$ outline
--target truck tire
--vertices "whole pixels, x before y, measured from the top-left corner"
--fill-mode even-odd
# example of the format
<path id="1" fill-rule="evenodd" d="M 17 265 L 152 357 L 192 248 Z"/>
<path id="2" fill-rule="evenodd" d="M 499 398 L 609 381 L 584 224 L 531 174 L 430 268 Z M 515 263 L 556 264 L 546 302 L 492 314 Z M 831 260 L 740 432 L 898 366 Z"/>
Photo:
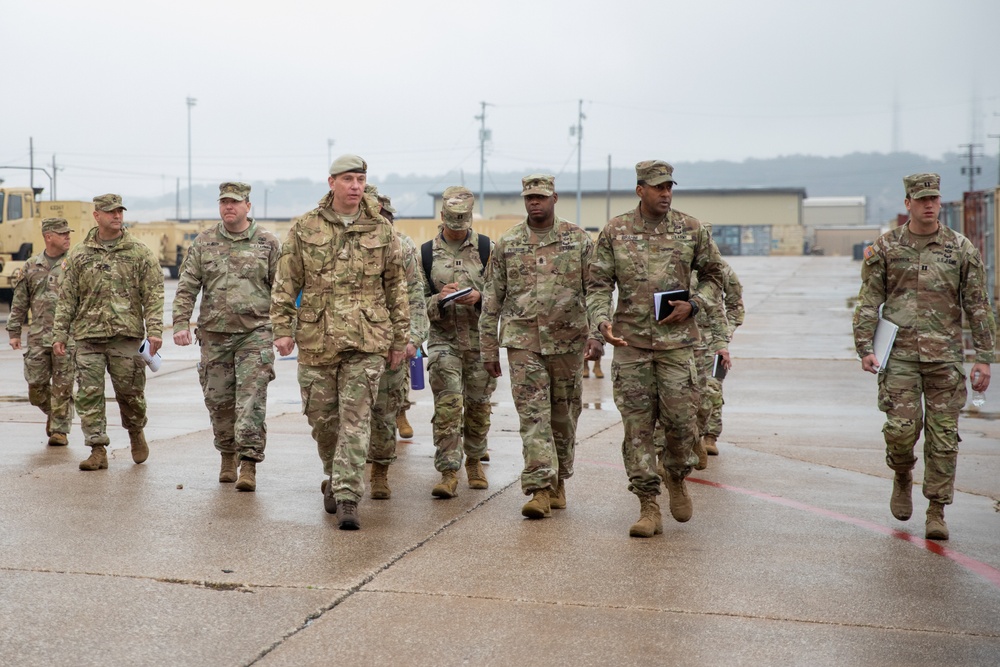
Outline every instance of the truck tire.
<path id="1" fill-rule="evenodd" d="M 18 261 L 27 261 L 32 255 L 33 249 L 33 245 L 30 243 L 22 243 L 17 253 L 13 256 L 13 260 Z"/>

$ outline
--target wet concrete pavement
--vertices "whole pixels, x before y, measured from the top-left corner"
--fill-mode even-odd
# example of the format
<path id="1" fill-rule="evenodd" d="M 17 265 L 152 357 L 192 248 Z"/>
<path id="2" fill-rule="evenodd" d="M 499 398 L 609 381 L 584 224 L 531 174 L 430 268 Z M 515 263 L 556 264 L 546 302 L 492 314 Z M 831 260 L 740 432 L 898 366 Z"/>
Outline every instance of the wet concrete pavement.
<path id="1" fill-rule="evenodd" d="M 495 395 L 488 491 L 469 491 L 462 472 L 458 498 L 435 500 L 430 390 L 412 392 L 415 438 L 398 444 L 399 459 L 390 469 L 391 500 L 361 502 L 362 531 L 339 531 L 321 506 L 321 467 L 300 407 L 293 360 L 279 361 L 269 400 L 269 444 L 253 495 L 217 483 L 218 463 L 195 371 L 196 349 L 166 345 L 164 368 L 148 380 L 150 459 L 133 465 L 113 397 L 108 406 L 112 452 L 109 471 L 83 473 L 76 466 L 87 455 L 77 421 L 68 448 L 46 448 L 43 415 L 27 403 L 19 356 L 0 338 L 0 597 L 0 663 L 15 665 L 573 664 L 726 665 L 1000 665 L 1000 447 L 1000 395 L 994 387 L 981 416 L 963 415 L 956 502 L 946 512 L 953 539 L 936 544 L 923 540 L 924 500 L 916 488 L 914 519 L 898 523 L 888 511 L 891 472 L 884 465 L 874 377 L 863 373 L 851 347 L 849 302 L 857 291 L 858 265 L 843 257 L 730 258 L 746 287 L 747 320 L 731 347 L 736 365 L 727 380 L 721 455 L 689 479 L 695 517 L 681 525 L 665 514 L 664 534 L 644 541 L 627 537 L 639 504 L 627 490 L 620 452 L 622 429 L 607 379 L 586 379 L 575 475 L 567 485 L 568 508 L 541 522 L 521 519 L 519 428 L 505 377 Z"/>

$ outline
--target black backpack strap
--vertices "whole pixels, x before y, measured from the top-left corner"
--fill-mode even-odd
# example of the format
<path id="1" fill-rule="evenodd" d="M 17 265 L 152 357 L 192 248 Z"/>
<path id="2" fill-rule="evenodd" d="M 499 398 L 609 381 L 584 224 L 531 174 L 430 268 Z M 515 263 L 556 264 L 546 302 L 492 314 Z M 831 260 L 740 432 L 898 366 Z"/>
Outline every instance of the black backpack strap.
<path id="1" fill-rule="evenodd" d="M 478 251 L 483 267 L 482 273 L 484 273 L 488 264 L 490 258 L 491 242 L 490 238 L 482 234 L 478 234 Z"/>
<path id="2" fill-rule="evenodd" d="M 424 273 L 432 295 L 437 293 L 438 291 L 435 287 L 431 277 L 433 246 L 433 240 L 429 240 L 421 245 L 421 260 Z"/>

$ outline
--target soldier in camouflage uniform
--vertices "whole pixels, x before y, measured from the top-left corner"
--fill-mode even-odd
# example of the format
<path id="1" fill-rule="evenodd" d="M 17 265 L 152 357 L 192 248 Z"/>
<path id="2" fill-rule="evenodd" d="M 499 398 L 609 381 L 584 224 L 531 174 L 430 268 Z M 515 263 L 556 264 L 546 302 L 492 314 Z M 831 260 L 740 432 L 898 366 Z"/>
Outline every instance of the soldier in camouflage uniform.
<path id="1" fill-rule="evenodd" d="M 433 434 L 436 453 L 434 465 L 443 478 L 431 491 L 433 497 L 450 498 L 457 495 L 457 473 L 461 466 L 464 452 L 468 482 L 471 489 L 487 489 L 488 483 L 481 461 L 486 454 L 491 411 L 490 401 L 497 381 L 487 373 L 480 357 L 479 319 L 481 310 L 485 268 L 479 245 L 490 242 L 471 228 L 475 199 L 472 191 L 460 186 L 451 186 L 444 191 L 438 236 L 429 241 L 431 254 L 430 283 L 426 288 L 427 312 L 430 323 L 428 373 L 434 400 Z M 451 300 L 447 297 L 464 288 L 472 288 L 470 294 Z"/>
<path id="2" fill-rule="evenodd" d="M 192 344 L 190 322 L 198 295 L 202 294 L 196 334 L 202 350 L 198 373 L 213 428 L 215 447 L 221 456 L 220 483 L 235 483 L 238 491 L 256 491 L 256 464 L 263 461 L 267 430 L 265 421 L 268 383 L 275 378 L 273 337 L 269 314 L 271 288 L 274 282 L 280 250 L 280 241 L 271 232 L 261 229 L 249 215 L 251 187 L 246 183 L 226 182 L 220 185 L 219 204 L 221 222 L 197 235 L 182 265 L 173 307 L 174 343 L 181 346 Z M 237 478 L 237 460 L 240 470 Z"/>
<path id="3" fill-rule="evenodd" d="M 878 375 L 878 407 L 887 417 L 883 430 L 887 464 L 895 473 L 889 508 L 896 519 L 907 521 L 912 513 L 912 470 L 916 462 L 913 449 L 922 430 L 924 438 L 924 465 L 923 495 L 929 500 L 925 526 L 925 538 L 945 541 L 950 536 L 944 517 L 944 506 L 952 503 L 959 441 L 958 418 L 967 396 L 963 358 L 962 314 L 964 310 L 975 350 L 971 384 L 974 391 L 985 391 L 990 383 L 990 365 L 995 357 L 996 327 L 987 292 L 984 266 L 978 250 L 966 237 L 940 224 L 940 176 L 924 173 L 904 177 L 905 204 L 910 216 L 905 224 L 880 236 L 864 253 L 862 283 L 854 316 L 854 340 L 864 370 Z M 890 355 L 881 368 L 872 348 L 881 305 L 883 317 L 899 327 Z"/>
<path id="4" fill-rule="evenodd" d="M 722 429 L 721 413 L 723 404 L 722 381 L 713 377 L 713 368 L 717 351 L 727 347 L 735 331 L 744 321 L 745 311 L 742 299 L 742 286 L 731 266 L 723 260 L 724 272 L 724 293 L 721 307 L 726 319 L 726 340 L 711 340 L 712 330 L 710 318 L 711 307 L 697 313 L 695 320 L 702 335 L 694 349 L 701 379 L 701 401 L 698 414 L 698 421 L 700 437 L 695 450 L 699 460 L 695 467 L 700 470 L 707 467 L 707 457 L 718 455 L 717 441 Z M 697 273 L 692 279 L 692 286 L 696 287 L 697 279 Z M 725 369 L 729 370 L 729 364 L 724 362 Z"/>
<path id="5" fill-rule="evenodd" d="M 329 180 L 330 191 L 315 209 L 295 220 L 283 244 L 276 282 L 272 292 L 271 315 L 277 350 L 287 356 L 298 344 L 298 375 L 303 405 L 327 478 L 323 483 L 325 511 L 338 514 L 340 529 L 353 530 L 360 528 L 357 503 L 364 495 L 364 468 L 370 442 L 372 407 L 377 397 L 380 379 L 387 366 L 394 370 L 404 362 L 409 334 L 409 310 L 401 249 L 391 224 L 379 214 L 380 205 L 375 197 L 365 197 L 367 165 L 359 156 L 343 155 L 332 163 Z M 301 307 L 296 308 L 296 299 L 301 294 Z"/>
<path id="6" fill-rule="evenodd" d="M 417 351 L 427 339 L 429 325 L 425 314 L 424 281 L 418 266 L 418 252 L 413 240 L 398 230 L 394 232 L 400 244 L 407 289 L 410 316 L 409 335 L 404 362 L 393 370 L 387 366 L 380 379 L 377 398 L 372 410 L 371 436 L 368 457 L 371 464 L 370 495 L 372 499 L 387 499 L 391 497 L 391 489 L 387 483 L 388 468 L 396 458 L 396 436 L 397 416 L 406 399 L 410 381 L 410 368 L 408 360 L 416 357 Z M 366 192 L 377 197 L 382 217 L 393 222 L 395 211 L 388 196 L 380 194 L 374 186 L 366 184 Z"/>
<path id="7" fill-rule="evenodd" d="M 582 361 L 601 356 L 601 344 L 587 322 L 586 287 L 593 246 L 590 236 L 578 226 L 554 215 L 557 198 L 552 175 L 531 175 L 521 179 L 527 218 L 499 237 L 490 260 L 480 323 L 482 360 L 491 377 L 500 377 L 499 346 L 507 347 L 513 397 L 519 416 L 525 466 L 521 476 L 522 491 L 533 498 L 522 507 L 522 515 L 534 520 L 550 516 L 552 509 L 566 508 L 565 482 L 573 473 L 576 427 L 581 408 Z"/>
<path id="8" fill-rule="evenodd" d="M 14 288 L 7 328 L 12 349 L 22 350 L 22 330 L 30 312 L 31 318 L 24 358 L 24 376 L 28 384 L 29 402 L 43 411 L 47 417 L 46 432 L 50 446 L 67 446 L 73 411 L 73 363 L 74 351 L 70 340 L 69 353 L 64 356 L 54 356 L 52 350 L 52 329 L 59 292 L 63 258 L 70 246 L 70 229 L 65 218 L 47 218 L 42 221 L 42 233 L 45 244 L 43 252 L 29 259 L 12 277 Z"/>
<path id="9" fill-rule="evenodd" d="M 66 343 L 71 337 L 75 340 L 78 389 L 76 404 L 86 442 L 92 449 L 91 456 L 79 464 L 82 471 L 108 468 L 106 448 L 110 443 L 107 431 L 105 397 L 105 370 L 110 374 L 123 425 L 129 433 L 132 457 L 135 463 L 143 463 L 149 455 L 143 430 L 147 422 L 145 397 L 146 367 L 138 352 L 144 338 L 148 339 L 148 354 L 155 355 L 162 345 L 164 290 L 163 272 L 154 254 L 123 227 L 124 208 L 120 195 L 106 194 L 94 198 L 96 227 L 90 230 L 85 239 L 69 252 L 63 264 L 63 281 L 53 329 L 53 353 L 58 356 L 66 355 Z"/>
<path id="10" fill-rule="evenodd" d="M 615 348 L 612 369 L 615 402 L 622 416 L 624 429 L 623 458 L 629 478 L 629 489 L 640 499 L 640 519 L 630 527 L 630 536 L 649 537 L 662 532 L 662 520 L 656 496 L 660 493 L 661 477 L 658 473 L 653 433 L 657 419 L 666 426 L 666 449 L 663 460 L 672 516 L 678 521 L 690 520 L 693 506 L 684 482 L 697 458 L 692 451 L 698 440 L 699 377 L 693 349 L 700 336 L 694 317 L 720 296 L 723 278 L 722 259 L 710 233 L 696 218 L 672 209 L 673 167 L 662 161 L 646 161 L 636 164 L 638 207 L 609 221 L 598 237 L 588 285 L 588 307 L 590 319 Z M 689 301 L 671 301 L 674 310 L 663 320 L 655 321 L 653 293 L 678 289 L 690 290 L 691 273 L 696 270 L 701 281 L 701 295 L 692 295 Z M 713 337 L 725 340 L 724 321 L 718 312 L 710 318 Z M 617 284 L 619 295 L 612 325 L 612 294 Z"/>

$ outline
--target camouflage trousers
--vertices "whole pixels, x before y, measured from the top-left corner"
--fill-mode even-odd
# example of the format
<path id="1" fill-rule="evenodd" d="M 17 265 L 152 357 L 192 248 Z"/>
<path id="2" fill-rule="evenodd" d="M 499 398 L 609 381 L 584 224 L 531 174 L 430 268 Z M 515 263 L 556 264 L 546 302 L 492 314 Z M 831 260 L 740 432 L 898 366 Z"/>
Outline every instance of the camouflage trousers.
<path id="1" fill-rule="evenodd" d="M 110 376 L 116 399 L 118 403 L 123 427 L 130 432 L 141 431 L 147 423 L 144 392 L 146 381 L 146 365 L 138 354 L 138 348 L 142 341 L 138 338 L 114 337 L 107 339 L 77 339 L 75 360 L 78 385 L 76 404 L 86 444 L 90 446 L 110 444 L 107 429 L 105 397 L 105 370 Z"/>
<path id="2" fill-rule="evenodd" d="M 650 350 L 630 347 L 615 347 L 611 370 L 615 403 L 622 417 L 625 435 L 622 447 L 623 460 L 629 479 L 629 490 L 636 494 L 659 494 L 661 479 L 656 471 L 657 455 L 654 433 L 657 428 L 663 429 L 665 442 L 660 458 L 669 474 L 685 478 L 698 459 L 692 450 L 699 437 L 697 419 L 700 402 L 700 379 L 692 348 L 688 347 L 669 350 Z"/>
<path id="3" fill-rule="evenodd" d="M 384 465 L 389 465 L 396 460 L 396 416 L 406 401 L 410 378 L 410 366 L 407 359 L 394 371 L 386 364 L 379 383 L 377 397 L 372 409 L 370 445 L 368 452 L 368 461 Z"/>
<path id="4" fill-rule="evenodd" d="M 382 355 L 351 351 L 340 354 L 333 364 L 318 366 L 298 365 L 298 376 L 304 412 L 312 429 L 325 474 L 330 477 L 334 496 L 337 501 L 359 501 L 364 495 L 364 470 L 370 442 L 372 406 L 375 402 L 381 376 L 386 366 L 386 359 Z"/>
<path id="5" fill-rule="evenodd" d="M 695 348 L 695 356 L 700 376 L 701 399 L 698 414 L 698 424 L 700 436 L 706 435 L 718 438 L 722 430 L 722 407 L 724 403 L 721 382 L 712 376 L 712 372 L 715 358 L 715 352 L 708 349 Z"/>
<path id="6" fill-rule="evenodd" d="M 952 504 L 959 442 L 958 424 L 959 414 L 967 398 L 964 368 L 961 363 L 938 363 L 903 361 L 891 357 L 885 369 L 878 377 L 878 406 L 887 416 L 883 431 L 886 447 L 886 463 L 893 471 L 902 472 L 911 470 L 917 461 L 913 449 L 922 430 L 924 438 L 923 446 L 924 466 L 923 494 L 927 499 L 945 504 Z"/>
<path id="7" fill-rule="evenodd" d="M 527 350 L 507 348 L 513 399 L 519 416 L 524 466 L 521 476 L 522 491 L 527 495 L 544 488 L 556 488 L 559 480 L 572 477 L 575 454 L 576 428 L 581 409 L 583 351 L 556 355 L 544 355 Z"/>
<path id="8" fill-rule="evenodd" d="M 29 403 L 40 409 L 50 419 L 50 432 L 66 434 L 70 432 L 73 415 L 73 395 L 75 346 L 71 343 L 67 345 L 67 353 L 64 357 L 53 356 L 51 347 L 29 346 L 24 354 L 24 376 L 28 386 Z"/>
<path id="9" fill-rule="evenodd" d="M 213 428 L 215 449 L 223 453 L 238 453 L 240 458 L 259 462 L 263 461 L 266 442 L 266 425 L 265 420 L 268 384 L 275 378 L 273 367 L 275 357 L 271 327 L 267 326 L 246 333 L 221 333 L 198 330 L 197 334 L 201 349 L 201 360 L 198 366 L 198 375 Z"/>
<path id="10" fill-rule="evenodd" d="M 437 471 L 460 470 L 464 453 L 470 460 L 479 460 L 487 453 L 487 438 L 491 421 L 491 398 L 498 382 L 486 372 L 481 360 L 479 350 L 462 350 L 450 345 L 433 345 L 428 350 L 428 366 L 429 382 L 434 398 L 433 436 L 436 453 L 434 463 Z"/>

